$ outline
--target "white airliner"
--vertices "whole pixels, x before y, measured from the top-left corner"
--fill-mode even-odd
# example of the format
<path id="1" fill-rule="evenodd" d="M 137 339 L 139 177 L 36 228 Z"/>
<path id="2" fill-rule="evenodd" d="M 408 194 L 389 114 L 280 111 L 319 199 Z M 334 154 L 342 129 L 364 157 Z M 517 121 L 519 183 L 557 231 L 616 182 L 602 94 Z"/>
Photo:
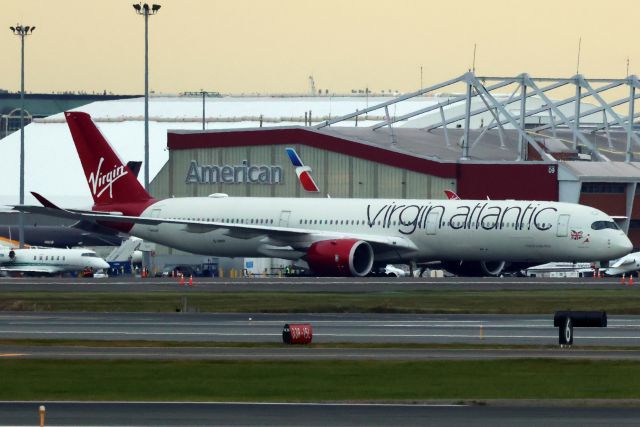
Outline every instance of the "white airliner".
<path id="1" fill-rule="evenodd" d="M 92 250 L 80 249 L 38 248 L 33 247 L 25 249 L 0 248 L 0 272 L 13 273 L 44 274 L 51 275 L 66 272 L 80 271 L 86 268 L 97 270 L 109 268 L 109 264 L 101 258 Z"/>
<path id="2" fill-rule="evenodd" d="M 541 263 L 551 261 L 605 261 L 621 257 L 632 250 L 631 242 L 608 215 L 594 208 L 573 204 L 554 202 L 470 200 L 438 200 L 229 197 L 223 194 L 200 197 L 154 199 L 145 191 L 129 168 L 120 161 L 87 114 L 68 111 L 66 118 L 94 200 L 92 211 L 61 209 L 37 193 L 32 193 L 44 206 L 16 206 L 18 210 L 97 222 L 144 239 L 189 252 L 211 256 L 238 257 L 276 257 L 294 260 L 303 259 L 317 275 L 364 276 L 388 263 L 426 262 L 433 260 L 457 262 L 461 260 L 485 270 L 491 263 L 518 262 Z"/>
<path id="3" fill-rule="evenodd" d="M 635 252 L 627 255 L 621 258 L 610 263 L 610 267 L 605 270 L 605 274 L 613 276 L 627 274 L 640 270 L 640 252 Z"/>

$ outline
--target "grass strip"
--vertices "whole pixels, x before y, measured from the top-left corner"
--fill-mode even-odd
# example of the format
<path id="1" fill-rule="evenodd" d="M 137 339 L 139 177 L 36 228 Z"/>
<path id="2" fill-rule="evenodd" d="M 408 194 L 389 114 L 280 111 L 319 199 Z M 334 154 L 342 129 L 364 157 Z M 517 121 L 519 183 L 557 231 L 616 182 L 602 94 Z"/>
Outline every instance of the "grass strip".
<path id="1" fill-rule="evenodd" d="M 35 311 L 126 312 L 174 312 L 181 309 L 183 295 L 186 299 L 189 311 L 208 312 L 282 313 L 369 313 L 514 314 L 545 314 L 560 310 L 605 310 L 610 314 L 640 314 L 640 292 L 634 288 L 619 287 L 614 289 L 580 290 L 512 290 L 480 291 L 438 290 L 354 293 L 307 293 L 273 292 L 249 293 L 240 292 L 218 293 L 191 291 L 183 293 L 113 292 L 0 292 L 0 311 Z"/>
<path id="2" fill-rule="evenodd" d="M 83 347 L 106 348 L 266 348 L 291 348 L 291 346 L 276 342 L 203 342 L 181 341 L 121 340 L 81 340 L 59 339 L 0 339 L 0 352 L 4 351 L 1 346 L 44 347 Z M 414 350 L 427 349 L 458 350 L 558 350 L 558 345 L 508 344 L 496 344 L 490 343 L 484 344 L 462 343 L 367 343 L 333 342 L 331 343 L 314 343 L 303 346 L 307 348 L 328 349 L 403 349 Z M 612 351 L 639 351 L 639 346 L 597 346 L 581 345 L 578 350 L 585 351 L 601 350 Z"/>
<path id="3" fill-rule="evenodd" d="M 0 389 L 0 400 L 130 400 L 163 401 L 403 401 L 438 399 L 481 400 L 486 399 L 640 399 L 637 379 L 640 375 L 640 362 L 623 361 L 509 360 L 491 361 L 437 361 L 415 362 L 379 361 L 330 361 L 287 362 L 185 361 L 166 362 L 146 361 L 48 361 L 11 359 L 0 361 L 0 375 L 3 385 Z"/>

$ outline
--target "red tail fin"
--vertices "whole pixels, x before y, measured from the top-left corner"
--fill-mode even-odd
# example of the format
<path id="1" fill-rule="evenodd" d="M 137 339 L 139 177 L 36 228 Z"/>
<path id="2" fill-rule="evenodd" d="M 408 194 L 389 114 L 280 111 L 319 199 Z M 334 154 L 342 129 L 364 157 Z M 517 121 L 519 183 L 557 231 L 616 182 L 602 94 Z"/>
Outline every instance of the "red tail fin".
<path id="1" fill-rule="evenodd" d="M 152 198 L 141 185 L 129 167 L 123 164 L 93 122 L 88 114 L 80 112 L 66 112 L 65 116 L 75 144 L 95 205 L 105 205 L 146 201 Z"/>
<path id="2" fill-rule="evenodd" d="M 448 200 L 461 200 L 459 196 L 453 191 L 451 190 L 445 189 L 444 192 Z"/>

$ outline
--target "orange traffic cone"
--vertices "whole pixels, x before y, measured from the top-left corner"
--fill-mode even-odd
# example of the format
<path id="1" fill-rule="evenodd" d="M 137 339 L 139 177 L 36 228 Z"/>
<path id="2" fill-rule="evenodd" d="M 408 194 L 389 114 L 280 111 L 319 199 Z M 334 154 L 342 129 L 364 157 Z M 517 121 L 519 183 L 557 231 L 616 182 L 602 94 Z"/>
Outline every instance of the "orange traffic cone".
<path id="1" fill-rule="evenodd" d="M 179 284 L 180 286 L 184 286 L 185 284 L 185 280 L 184 275 L 180 275 L 180 279 Z"/>
<path id="2" fill-rule="evenodd" d="M 193 286 L 193 277 L 194 276 L 190 275 L 189 281 L 188 283 L 190 287 Z"/>
<path id="3" fill-rule="evenodd" d="M 628 286 L 633 286 L 633 274 L 630 274 L 629 280 L 628 284 L 630 285 Z"/>
<path id="4" fill-rule="evenodd" d="M 626 280 L 625 275 L 624 273 L 621 277 L 621 279 L 620 283 L 623 285 L 627 284 L 626 283 Z"/>

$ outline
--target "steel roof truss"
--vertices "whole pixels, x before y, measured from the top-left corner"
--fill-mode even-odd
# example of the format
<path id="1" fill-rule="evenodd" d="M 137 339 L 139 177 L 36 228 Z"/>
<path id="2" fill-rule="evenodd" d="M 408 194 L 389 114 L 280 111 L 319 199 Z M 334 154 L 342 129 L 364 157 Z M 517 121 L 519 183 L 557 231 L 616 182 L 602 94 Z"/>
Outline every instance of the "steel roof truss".
<path id="1" fill-rule="evenodd" d="M 407 114 L 397 117 L 394 121 L 394 123 L 408 119 L 443 107 L 452 105 L 466 101 L 466 94 L 455 97 L 452 99 L 448 99 L 446 103 L 439 103 L 435 105 L 423 108 Z M 510 81 L 506 82 L 502 82 L 486 88 L 489 90 L 493 90 L 508 86 L 514 83 L 514 81 Z M 436 127 L 446 126 L 454 121 L 465 119 L 465 115 L 461 115 L 458 119 L 452 121 L 448 121 L 437 126 Z M 372 130 L 376 130 L 387 125 L 385 122 L 381 122 L 372 126 Z M 473 115 L 480 114 L 486 110 L 482 109 L 471 113 Z"/>
<path id="2" fill-rule="evenodd" d="M 550 100 L 544 92 L 540 90 L 533 80 L 527 77 L 526 76 L 527 86 L 531 88 L 533 92 L 537 94 L 547 105 L 561 120 L 554 124 L 566 124 L 582 143 L 591 149 L 595 154 L 598 159 L 609 161 L 609 159 L 601 153 L 599 152 L 598 147 L 586 138 L 575 125 L 575 123 L 569 120 L 553 101 Z"/>
<path id="3" fill-rule="evenodd" d="M 560 82 L 543 88 L 543 90 L 547 91 L 556 89 L 563 86 L 567 84 L 566 82 Z M 519 95 L 511 100 L 511 102 L 500 102 L 505 106 L 522 100 L 522 95 Z M 464 119 L 465 115 L 461 115 L 447 120 L 446 124 L 448 124 Z M 423 128 L 428 131 L 441 127 L 445 123 L 440 123 Z M 488 110 L 482 108 L 471 112 L 471 115 L 475 115 L 483 113 Z M 499 122 L 503 125 L 510 122 L 506 119 Z M 495 86 L 487 87 L 487 91 L 491 92 Z M 528 98 L 534 96 L 534 94 L 525 94 L 525 98 Z M 493 129 L 498 125 L 495 123 L 488 129 Z M 538 112 L 547 110 L 545 108 L 538 111 Z M 513 84 L 513 81 L 510 81 L 509 84 Z M 518 83 L 522 84 L 522 80 Z"/>
<path id="4" fill-rule="evenodd" d="M 494 98 L 478 80 L 473 74 L 467 72 L 466 77 L 471 85 L 472 85 L 481 93 L 507 118 L 509 122 L 526 141 L 530 143 L 543 159 L 554 160 L 553 157 L 546 153 L 530 135 L 527 134 L 524 129 L 520 127 L 514 117 L 506 111 L 505 107 Z"/>
<path id="5" fill-rule="evenodd" d="M 446 87 L 459 82 L 464 81 L 464 75 L 445 82 L 398 97 L 392 100 L 377 104 L 371 107 L 356 111 L 356 112 L 341 116 L 334 119 L 323 122 L 315 126 L 318 129 L 340 122 L 350 119 L 354 117 L 374 111 L 403 101 L 409 99 L 422 95 L 426 93 Z M 380 127 L 383 127 L 389 125 L 385 120 Z"/>

